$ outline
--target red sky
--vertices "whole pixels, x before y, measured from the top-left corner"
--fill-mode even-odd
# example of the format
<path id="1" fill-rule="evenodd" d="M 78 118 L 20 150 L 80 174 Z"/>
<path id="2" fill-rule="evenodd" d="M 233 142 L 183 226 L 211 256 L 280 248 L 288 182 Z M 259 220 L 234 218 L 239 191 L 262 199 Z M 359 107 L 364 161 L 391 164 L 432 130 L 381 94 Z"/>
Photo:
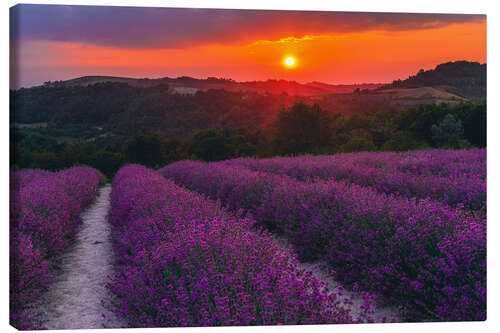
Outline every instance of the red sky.
<path id="1" fill-rule="evenodd" d="M 34 8 L 23 6 L 14 16 L 11 10 L 11 21 L 18 21 L 11 37 L 18 74 L 15 86 L 31 86 L 50 80 L 66 79 L 87 75 L 106 75 L 149 78 L 187 76 L 203 78 L 210 76 L 232 78 L 238 81 L 277 79 L 295 80 L 301 82 L 319 81 L 333 83 L 387 82 L 416 73 L 420 68 L 429 69 L 443 62 L 461 60 L 486 62 L 486 16 L 466 15 L 399 14 L 364 13 L 211 10 L 162 9 L 164 15 L 143 13 L 130 12 L 133 8 L 117 7 L 40 6 Z M 31 12 L 44 11 L 47 7 L 51 10 L 61 10 L 63 19 L 45 22 Z M 86 27 L 92 23 L 79 19 L 91 9 L 100 15 L 93 15 L 95 21 L 91 29 Z M 295 57 L 296 65 L 286 69 L 282 60 L 288 56 Z M 120 14 L 107 17 L 102 13 L 106 10 Z M 145 23 L 138 26 L 138 18 Z M 36 28 L 43 23 L 44 29 Z"/>

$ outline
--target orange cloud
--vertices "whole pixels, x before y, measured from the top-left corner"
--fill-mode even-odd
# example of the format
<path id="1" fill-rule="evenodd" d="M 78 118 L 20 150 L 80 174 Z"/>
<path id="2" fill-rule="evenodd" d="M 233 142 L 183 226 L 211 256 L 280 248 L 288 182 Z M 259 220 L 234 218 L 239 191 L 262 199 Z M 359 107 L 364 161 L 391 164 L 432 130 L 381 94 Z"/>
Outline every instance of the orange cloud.
<path id="1" fill-rule="evenodd" d="M 427 69 L 445 61 L 464 60 L 486 62 L 486 22 L 456 24 L 425 30 L 401 31 L 373 31 L 337 34 L 306 35 L 302 37 L 283 36 L 275 40 L 256 40 L 245 45 L 211 44 L 174 49 L 161 49 L 157 48 L 141 49 L 98 46 L 82 43 L 31 41 L 21 42 L 17 55 L 21 74 L 21 86 L 28 80 L 29 74 L 35 74 L 39 84 L 46 80 L 65 79 L 85 75 L 109 75 L 141 77 L 187 76 L 202 77 L 212 76 L 228 77 L 241 81 L 280 78 L 304 82 L 314 80 L 333 83 L 386 82 L 398 78 L 405 78 L 422 68 Z M 283 58 L 289 54 L 298 61 L 292 69 L 283 67 Z"/>

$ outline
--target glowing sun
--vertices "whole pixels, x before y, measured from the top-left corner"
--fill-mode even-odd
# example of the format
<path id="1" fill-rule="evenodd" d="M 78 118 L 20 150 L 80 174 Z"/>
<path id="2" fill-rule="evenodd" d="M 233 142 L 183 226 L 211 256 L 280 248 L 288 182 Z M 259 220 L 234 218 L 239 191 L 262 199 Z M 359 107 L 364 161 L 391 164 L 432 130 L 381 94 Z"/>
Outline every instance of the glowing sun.
<path id="1" fill-rule="evenodd" d="M 295 63 L 295 59 L 292 57 L 286 57 L 284 60 L 284 62 L 285 66 L 290 67 L 292 67 Z"/>

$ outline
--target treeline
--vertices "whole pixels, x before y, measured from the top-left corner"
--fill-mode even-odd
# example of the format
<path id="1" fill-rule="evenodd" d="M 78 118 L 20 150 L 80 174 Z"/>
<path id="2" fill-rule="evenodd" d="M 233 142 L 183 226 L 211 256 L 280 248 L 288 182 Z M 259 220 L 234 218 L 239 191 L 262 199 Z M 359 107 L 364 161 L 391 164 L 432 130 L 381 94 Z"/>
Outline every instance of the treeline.
<path id="1" fill-rule="evenodd" d="M 267 157 L 279 155 L 324 154 L 365 151 L 403 151 L 430 148 L 448 148 L 457 149 L 486 146 L 486 104 L 468 104 L 453 106 L 447 104 L 435 105 L 424 105 L 400 111 L 380 111 L 348 116 L 330 113 L 315 105 L 297 103 L 289 108 L 283 108 L 270 125 L 255 131 L 225 127 L 201 130 L 187 138 L 173 136 L 165 137 L 157 132 L 145 132 L 133 134 L 105 144 L 89 141 L 81 141 L 74 143 L 60 143 L 41 134 L 48 129 L 30 130 L 11 130 L 11 168 L 38 168 L 52 170 L 57 170 L 77 165 L 87 165 L 97 168 L 110 177 L 125 163 L 138 163 L 153 168 L 158 168 L 178 160 L 189 159 L 207 161 L 216 161 L 246 156 Z"/>
<path id="2" fill-rule="evenodd" d="M 486 147 L 486 104 L 474 104 L 466 103 L 454 106 L 445 103 L 438 105 L 432 104 L 419 106 L 405 110 L 397 111 L 383 111 L 345 116 L 337 114 L 329 114 L 316 105 L 295 104 L 291 109 L 281 111 L 272 127 L 274 133 L 272 148 L 275 155 L 290 155 L 310 153 L 317 154 L 327 154 L 345 152 L 372 151 L 404 151 L 416 149 L 435 148 L 445 148 L 458 149 L 472 147 Z"/>
<path id="3" fill-rule="evenodd" d="M 487 65 L 476 62 L 462 61 L 456 61 L 454 62 L 449 62 L 437 65 L 434 69 L 425 71 L 422 69 L 415 75 L 413 75 L 404 80 L 394 80 L 391 84 L 380 87 L 380 89 L 395 88 L 411 88 L 429 86 L 447 86 L 449 91 L 474 100 L 481 101 L 485 101 L 486 97 L 486 75 Z"/>
<path id="4" fill-rule="evenodd" d="M 110 178 L 125 163 L 137 163 L 154 168 L 159 168 L 171 162 L 183 159 L 191 159 L 209 161 L 222 160 L 240 156 L 256 156 L 258 144 L 261 137 L 259 132 L 252 134 L 244 130 L 237 130 L 229 128 L 224 128 L 219 130 L 204 130 L 187 139 L 180 139 L 176 137 L 163 138 L 156 133 L 140 134 L 129 137 L 121 144 L 115 143 L 104 146 L 91 142 L 59 143 L 50 139 L 40 140 L 43 136 L 31 134 L 22 136 L 18 131 L 11 131 L 10 155 L 11 169 L 37 169 L 58 170 L 77 165 L 87 165 L 98 169 Z"/>
<path id="5" fill-rule="evenodd" d="M 48 127 L 44 134 L 50 136 L 65 136 L 85 140 L 90 129 L 97 127 L 119 136 L 127 136 L 131 134 L 156 132 L 163 138 L 171 137 L 188 138 L 201 130 L 227 127 L 244 129 L 253 132 L 268 126 L 275 120 L 280 109 L 288 108 L 299 102 L 310 104 L 318 103 L 321 108 L 331 113 L 341 113 L 345 115 L 390 109 L 391 100 L 384 96 L 361 94 L 338 94 L 309 97 L 283 94 L 260 94 L 252 91 L 200 90 L 193 94 L 179 94 L 170 85 L 161 85 L 150 87 L 136 87 L 123 83 L 104 82 L 85 86 L 68 86 L 50 85 L 10 91 L 10 109 L 11 123 L 26 125 L 26 124 L 47 123 Z M 69 129 L 68 135 L 53 132 L 64 132 Z"/>
<path id="6" fill-rule="evenodd" d="M 43 86 L 10 91 L 10 107 L 11 123 L 25 124 L 47 122 L 51 128 L 63 128 L 69 126 L 99 126 L 118 135 L 127 135 L 140 132 L 158 132 L 162 137 L 175 136 L 184 138 L 194 135 L 198 130 L 223 127 L 244 128 L 250 131 L 254 131 L 272 122 L 281 107 L 290 107 L 294 102 L 300 101 L 300 97 L 285 95 L 264 95 L 247 91 L 234 92 L 222 90 L 197 91 L 194 95 L 176 93 L 169 85 L 160 85 L 152 87 L 136 87 L 123 83 L 106 82 L 85 86 Z"/>

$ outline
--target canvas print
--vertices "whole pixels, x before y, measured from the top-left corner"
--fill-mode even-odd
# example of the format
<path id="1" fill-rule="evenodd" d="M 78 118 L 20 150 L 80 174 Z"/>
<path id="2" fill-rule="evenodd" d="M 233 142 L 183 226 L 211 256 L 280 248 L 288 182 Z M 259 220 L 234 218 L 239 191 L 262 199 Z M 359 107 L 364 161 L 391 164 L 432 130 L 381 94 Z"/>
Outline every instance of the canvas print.
<path id="1" fill-rule="evenodd" d="M 486 321 L 486 14 L 452 14 L 128 7 L 20 4 L 10 8 L 10 324 L 18 329 L 66 329 L 329 324 L 476 321 Z"/>

